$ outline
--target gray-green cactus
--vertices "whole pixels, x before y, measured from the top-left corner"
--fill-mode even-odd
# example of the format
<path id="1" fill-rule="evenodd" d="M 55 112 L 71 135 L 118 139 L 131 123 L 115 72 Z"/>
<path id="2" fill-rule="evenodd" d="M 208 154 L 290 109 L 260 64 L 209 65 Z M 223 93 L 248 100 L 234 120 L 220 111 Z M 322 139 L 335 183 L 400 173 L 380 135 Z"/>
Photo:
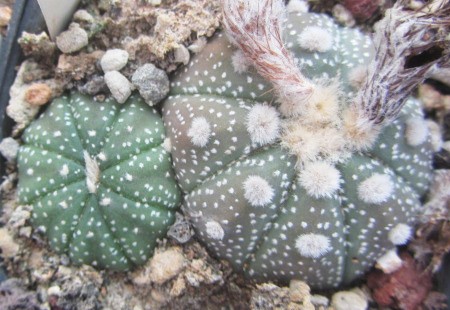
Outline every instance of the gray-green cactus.
<path id="1" fill-rule="evenodd" d="M 97 267 L 115 270 L 124 270 L 143 263 L 149 258 L 158 240 L 164 237 L 174 218 L 174 213 L 180 201 L 180 194 L 172 171 L 170 156 L 164 147 L 165 135 L 162 121 L 158 113 L 139 98 L 133 97 L 121 105 L 111 99 L 99 102 L 76 93 L 54 100 L 44 113 L 27 128 L 23 136 L 23 144 L 20 149 L 18 162 L 19 174 L 18 194 L 21 203 L 32 205 L 32 225 L 46 234 L 53 249 L 59 253 L 66 253 L 75 264 L 90 264 Z"/>
<path id="2" fill-rule="evenodd" d="M 268 83 L 247 66 L 247 60 L 237 51 L 223 34 L 218 34 L 197 57 L 176 76 L 172 83 L 171 95 L 163 104 L 163 119 L 172 146 L 171 150 L 177 179 L 185 195 L 183 210 L 190 217 L 198 237 L 217 257 L 229 260 L 236 270 L 242 270 L 252 278 L 287 282 L 292 278 L 303 279 L 316 288 L 331 287 L 350 282 L 362 274 L 387 252 L 397 245 L 404 244 L 410 236 L 415 212 L 420 206 L 419 198 L 426 190 L 431 171 L 431 149 L 419 103 L 411 98 L 398 119 L 381 133 L 371 149 L 363 153 L 332 152 L 336 134 L 319 127 L 309 131 L 300 129 L 280 109 Z M 328 79 L 328 85 L 336 83 L 335 93 L 325 94 L 323 111 L 316 111 L 317 124 L 327 124 L 328 120 L 319 119 L 325 114 L 342 114 L 343 108 L 327 110 L 326 96 L 341 96 L 341 103 L 353 97 L 359 84 L 364 78 L 365 68 L 373 56 L 373 47 L 369 38 L 356 30 L 340 28 L 326 15 L 294 12 L 289 14 L 285 32 L 286 45 L 294 54 L 304 74 L 311 79 Z"/>

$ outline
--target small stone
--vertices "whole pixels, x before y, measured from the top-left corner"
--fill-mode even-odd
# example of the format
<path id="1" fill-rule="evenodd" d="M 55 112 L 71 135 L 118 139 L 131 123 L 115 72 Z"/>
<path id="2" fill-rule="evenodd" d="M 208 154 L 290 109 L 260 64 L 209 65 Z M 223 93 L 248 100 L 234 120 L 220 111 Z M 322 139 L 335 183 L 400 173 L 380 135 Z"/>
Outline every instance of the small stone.
<path id="1" fill-rule="evenodd" d="M 367 309 L 368 305 L 368 301 L 358 294 L 354 292 L 350 291 L 343 291 L 333 294 L 331 302 L 331 306 L 336 310 L 363 310 Z"/>
<path id="2" fill-rule="evenodd" d="M 80 87 L 79 86 L 79 91 L 85 94 L 87 94 L 93 96 L 106 91 L 108 89 L 106 85 L 105 80 L 103 76 L 93 76 L 87 83 Z"/>
<path id="3" fill-rule="evenodd" d="M 174 282 L 169 294 L 173 297 L 177 297 L 181 295 L 186 289 L 186 282 L 184 278 L 185 277 L 179 276 Z"/>
<path id="4" fill-rule="evenodd" d="M 120 49 L 111 49 L 106 51 L 106 52 L 101 59 L 100 63 L 102 68 L 104 72 L 114 71 L 118 71 L 125 67 L 128 61 L 129 55 L 127 51 Z"/>
<path id="5" fill-rule="evenodd" d="M 2 6 L 4 7 L 0 7 L 0 27 L 5 27 L 8 25 L 12 15 L 12 9 L 6 6 Z"/>
<path id="6" fill-rule="evenodd" d="M 151 281 L 157 284 L 162 284 L 173 278 L 181 272 L 185 265 L 185 259 L 183 255 L 179 249 L 175 248 L 171 248 L 162 252 L 156 253 L 153 257 L 150 262 L 150 271 L 151 269 L 150 277 Z"/>
<path id="7" fill-rule="evenodd" d="M 28 87 L 25 93 L 25 99 L 30 105 L 37 106 L 41 106 L 49 102 L 52 96 L 52 91 L 50 87 L 46 84 L 44 83 L 34 83 Z"/>
<path id="8" fill-rule="evenodd" d="M 53 286 L 49 288 L 48 287 L 47 294 L 50 296 L 60 296 L 61 294 L 61 288 L 58 286 Z"/>
<path id="9" fill-rule="evenodd" d="M 356 22 L 351 12 L 341 4 L 337 4 L 333 7 L 332 12 L 333 16 L 338 23 L 347 27 L 352 27 L 354 26 Z"/>
<path id="10" fill-rule="evenodd" d="M 0 228 L 0 250 L 2 254 L 2 258 L 3 257 L 8 259 L 13 258 L 18 254 L 19 250 L 19 246 L 14 240 L 10 232 L 5 228 Z"/>
<path id="11" fill-rule="evenodd" d="M 19 230 L 19 236 L 23 237 L 28 238 L 31 236 L 32 232 L 32 227 L 30 226 L 26 226 L 28 227 L 21 227 Z"/>
<path id="12" fill-rule="evenodd" d="M 183 45 L 179 45 L 179 47 L 175 49 L 174 54 L 175 62 L 178 63 L 182 63 L 186 66 L 189 62 L 190 58 L 190 54 L 188 49 Z"/>
<path id="13" fill-rule="evenodd" d="M 188 242 L 194 234 L 194 232 L 189 223 L 181 214 L 177 212 L 176 214 L 176 218 L 175 222 L 169 229 L 167 235 L 182 244 Z"/>
<path id="14" fill-rule="evenodd" d="M 0 144 L 0 153 L 8 160 L 6 161 L 11 161 L 15 159 L 17 155 L 19 148 L 19 143 L 11 137 L 7 137 L 2 140 Z"/>
<path id="15" fill-rule="evenodd" d="M 314 307 L 310 300 L 311 295 L 310 294 L 310 288 L 305 282 L 297 280 L 291 280 L 289 287 L 289 294 L 291 302 L 297 303 L 302 305 L 302 309 L 306 310 L 309 309 L 314 310 Z"/>
<path id="16" fill-rule="evenodd" d="M 67 31 L 62 32 L 56 39 L 56 43 L 58 48 L 64 53 L 70 53 L 78 51 L 88 45 L 88 36 L 87 32 L 83 29 L 76 23 L 72 23 Z"/>
<path id="17" fill-rule="evenodd" d="M 329 301 L 330 300 L 326 297 L 321 295 L 315 294 L 311 296 L 310 300 L 313 305 L 316 306 L 328 307 Z"/>
<path id="18" fill-rule="evenodd" d="M 81 9 L 75 12 L 73 17 L 74 21 L 80 22 L 84 22 L 89 23 L 89 24 L 94 22 L 94 18 L 88 11 Z"/>
<path id="19" fill-rule="evenodd" d="M 207 39 L 204 37 L 199 37 L 198 39 L 194 41 L 191 45 L 188 46 L 188 50 L 196 54 L 197 53 L 201 52 L 206 45 L 207 43 Z"/>
<path id="20" fill-rule="evenodd" d="M 112 96 L 120 103 L 124 103 L 128 99 L 131 94 L 132 90 L 132 85 L 124 75 L 117 71 L 110 71 L 105 74 L 104 80 L 105 79 L 106 84 L 111 92 Z"/>
<path id="21" fill-rule="evenodd" d="M 169 80 L 166 73 L 162 70 L 157 68 L 152 64 L 148 63 L 138 68 L 132 77 L 132 82 L 136 87 L 141 95 L 144 99 L 146 103 L 152 106 L 156 104 L 166 97 L 170 89 Z"/>

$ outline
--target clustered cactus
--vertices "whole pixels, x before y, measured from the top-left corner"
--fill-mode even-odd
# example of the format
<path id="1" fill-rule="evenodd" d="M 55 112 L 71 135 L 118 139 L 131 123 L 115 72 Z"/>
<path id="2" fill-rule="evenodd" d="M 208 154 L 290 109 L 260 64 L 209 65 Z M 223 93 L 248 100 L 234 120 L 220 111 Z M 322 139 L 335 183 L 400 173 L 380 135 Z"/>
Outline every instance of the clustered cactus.
<path id="1" fill-rule="evenodd" d="M 340 28 L 329 16 L 301 11 L 304 6 L 293 6 L 284 24 L 282 0 L 224 0 L 224 25 L 230 35 L 219 33 L 172 81 L 171 94 L 163 104 L 163 122 L 156 111 L 134 96 L 121 105 L 110 99 L 100 103 L 76 93 L 58 99 L 25 131 L 19 155 L 19 200 L 33 206 L 32 223 L 45 234 L 56 252 L 67 253 L 74 263 L 123 270 L 143 263 L 149 258 L 158 239 L 163 238 L 174 219 L 174 212 L 181 201 L 179 187 L 183 193 L 182 210 L 192 223 L 198 237 L 217 257 L 228 260 L 234 268 L 253 278 L 287 283 L 290 279 L 302 279 L 315 288 L 327 288 L 350 282 L 368 270 L 375 262 L 386 271 L 393 270 L 398 260 L 394 247 L 406 243 L 411 236 L 415 213 L 421 207 L 420 198 L 426 192 L 431 173 L 431 146 L 419 102 L 405 95 L 415 84 L 409 79 L 404 90 L 391 81 L 411 73 L 402 61 L 403 54 L 389 51 L 385 55 L 395 55 L 393 70 L 370 65 L 375 56 L 379 65 L 389 61 L 374 53 L 375 48 L 370 38 L 354 29 Z M 432 63 L 410 69 L 424 72 L 432 67 Z M 385 28 L 395 33 L 397 27 Z M 387 88 L 390 94 L 378 91 Z"/>
<path id="2" fill-rule="evenodd" d="M 32 225 L 46 235 L 53 249 L 59 253 L 66 253 L 75 264 L 90 264 L 97 267 L 115 270 L 125 270 L 147 261 L 159 239 L 164 238 L 169 227 L 173 222 L 180 199 L 180 194 L 172 172 L 170 156 L 164 147 L 165 135 L 162 121 L 158 113 L 139 98 L 133 96 L 121 106 L 111 98 L 99 103 L 76 92 L 54 100 L 44 113 L 26 129 L 18 157 L 19 177 L 19 201 L 32 206 Z"/>
<path id="3" fill-rule="evenodd" d="M 396 261 L 395 247 L 406 243 L 411 234 L 415 213 L 420 206 L 419 198 L 425 193 L 431 173 L 431 148 L 419 103 L 411 97 L 397 119 L 379 131 L 356 133 L 351 123 L 356 117 L 349 103 L 364 82 L 374 51 L 370 38 L 356 30 L 338 27 L 327 15 L 302 12 L 290 12 L 283 38 L 294 57 L 291 61 L 279 41 L 264 37 L 269 47 L 268 52 L 255 43 L 255 56 L 252 60 L 253 37 L 264 32 L 263 24 L 272 22 L 263 14 L 250 17 L 241 34 L 251 33 L 243 41 L 219 33 L 193 61 L 173 79 L 170 97 L 163 104 L 163 117 L 168 135 L 177 179 L 185 195 L 182 209 L 192 222 L 198 237 L 217 257 L 228 260 L 236 270 L 242 270 L 252 278 L 286 283 L 293 278 L 301 279 L 316 288 L 327 288 L 350 282 L 361 275 L 377 261 L 387 269 Z M 225 24 L 232 34 L 240 31 L 225 17 Z M 296 75 L 297 64 L 307 79 Z M 247 18 L 241 10 L 234 15 Z M 245 5 L 252 6 L 251 1 L 245 1 Z M 303 91 L 307 96 L 296 96 Z M 278 58 L 277 53 L 287 56 Z"/>

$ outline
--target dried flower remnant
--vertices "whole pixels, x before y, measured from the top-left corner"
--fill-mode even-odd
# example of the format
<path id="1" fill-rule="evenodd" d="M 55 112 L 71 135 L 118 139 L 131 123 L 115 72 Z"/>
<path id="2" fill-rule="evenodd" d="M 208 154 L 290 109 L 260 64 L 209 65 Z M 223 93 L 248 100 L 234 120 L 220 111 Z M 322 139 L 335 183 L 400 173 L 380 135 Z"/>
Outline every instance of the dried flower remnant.
<path id="1" fill-rule="evenodd" d="M 375 25 L 375 30 L 374 42 L 377 52 L 373 61 L 368 69 L 367 78 L 356 98 L 354 103 L 354 110 L 358 116 L 356 124 L 357 130 L 363 132 L 376 130 L 393 122 L 398 116 L 406 102 L 406 98 L 416 86 L 432 73 L 435 67 L 450 66 L 450 42 L 447 35 L 450 30 L 450 1 L 436 1 L 429 3 L 420 10 L 410 11 L 405 8 L 406 1 L 398 1 L 392 9 L 386 11 L 386 17 Z M 356 148 L 362 148 L 355 145 Z"/>

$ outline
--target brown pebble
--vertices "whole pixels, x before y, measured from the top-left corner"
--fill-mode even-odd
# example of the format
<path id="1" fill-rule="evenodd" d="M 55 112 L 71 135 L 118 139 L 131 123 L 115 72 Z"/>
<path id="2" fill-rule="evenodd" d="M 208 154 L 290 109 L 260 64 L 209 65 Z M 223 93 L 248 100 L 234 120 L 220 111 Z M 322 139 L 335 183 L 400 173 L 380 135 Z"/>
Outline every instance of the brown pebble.
<path id="1" fill-rule="evenodd" d="M 45 104 L 49 102 L 52 96 L 52 92 L 51 88 L 47 85 L 43 83 L 35 83 L 28 87 L 26 91 L 25 96 L 25 100 L 31 105 L 36 106 L 40 106 Z"/>
<path id="2" fill-rule="evenodd" d="M 4 6 L 5 7 L 0 7 L 0 27 L 5 27 L 8 25 L 12 15 L 12 11 L 10 7 Z"/>

